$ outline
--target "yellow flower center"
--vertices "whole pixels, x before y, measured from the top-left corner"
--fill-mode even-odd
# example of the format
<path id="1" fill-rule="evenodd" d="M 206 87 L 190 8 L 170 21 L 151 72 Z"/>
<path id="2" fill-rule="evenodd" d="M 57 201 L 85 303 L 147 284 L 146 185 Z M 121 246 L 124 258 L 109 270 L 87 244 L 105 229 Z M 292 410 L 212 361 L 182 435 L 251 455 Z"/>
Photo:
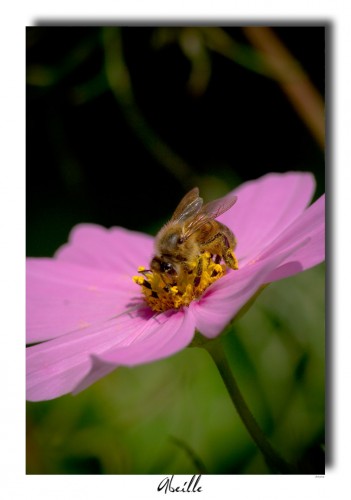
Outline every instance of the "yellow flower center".
<path id="1" fill-rule="evenodd" d="M 194 262 L 186 264 L 190 270 L 184 270 L 175 278 L 166 274 L 161 274 L 147 270 L 143 267 L 139 267 L 138 271 L 141 275 L 133 277 L 133 281 L 140 286 L 146 302 L 154 311 L 161 312 L 171 309 L 178 309 L 184 306 L 188 306 L 194 300 L 200 297 L 207 288 L 225 274 L 227 265 L 215 263 L 208 251 L 200 254 Z"/>

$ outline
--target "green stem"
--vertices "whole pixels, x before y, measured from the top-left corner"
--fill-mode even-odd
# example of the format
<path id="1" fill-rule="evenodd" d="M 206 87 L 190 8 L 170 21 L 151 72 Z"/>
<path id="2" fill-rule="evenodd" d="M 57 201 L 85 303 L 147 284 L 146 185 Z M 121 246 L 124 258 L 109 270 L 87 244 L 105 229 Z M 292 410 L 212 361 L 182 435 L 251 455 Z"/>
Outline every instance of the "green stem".
<path id="1" fill-rule="evenodd" d="M 276 452 L 268 441 L 252 414 L 246 403 L 235 379 L 230 368 L 222 345 L 220 340 L 217 340 L 203 344 L 215 363 L 226 387 L 233 403 L 242 421 L 250 435 L 262 453 L 268 465 L 274 470 L 283 474 L 297 474 L 296 468 L 289 464 Z"/>

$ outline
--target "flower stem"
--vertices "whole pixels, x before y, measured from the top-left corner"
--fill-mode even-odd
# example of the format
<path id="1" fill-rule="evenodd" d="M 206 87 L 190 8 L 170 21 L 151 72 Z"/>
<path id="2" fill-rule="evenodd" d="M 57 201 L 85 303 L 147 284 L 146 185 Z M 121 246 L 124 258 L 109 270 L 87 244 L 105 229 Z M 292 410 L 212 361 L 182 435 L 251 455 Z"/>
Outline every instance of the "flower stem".
<path id="1" fill-rule="evenodd" d="M 233 403 L 242 421 L 250 435 L 264 456 L 267 463 L 273 470 L 283 474 L 296 474 L 297 472 L 294 466 L 289 464 L 276 452 L 268 441 L 255 419 L 247 405 L 229 366 L 223 347 L 220 340 L 217 340 L 203 345 L 209 353 L 214 361 L 226 387 Z"/>

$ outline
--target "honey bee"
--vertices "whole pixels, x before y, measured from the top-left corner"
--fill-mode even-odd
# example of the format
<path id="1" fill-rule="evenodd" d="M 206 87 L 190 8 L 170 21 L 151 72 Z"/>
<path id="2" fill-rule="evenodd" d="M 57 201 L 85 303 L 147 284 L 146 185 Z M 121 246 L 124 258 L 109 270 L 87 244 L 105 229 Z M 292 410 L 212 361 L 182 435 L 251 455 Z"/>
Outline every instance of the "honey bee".
<path id="1" fill-rule="evenodd" d="M 151 270 L 176 280 L 182 272 L 192 273 L 194 269 L 194 263 L 202 261 L 198 258 L 201 253 L 208 252 L 214 257 L 216 264 L 222 260 L 232 269 L 238 269 L 238 263 L 233 252 L 236 246 L 236 238 L 229 228 L 215 219 L 232 207 L 238 198 L 231 194 L 203 205 L 203 200 L 199 195 L 199 191 L 196 186 L 183 197 L 171 218 L 161 229 L 155 239 L 155 255 L 151 261 L 150 266 Z M 202 270 L 197 267 L 196 272 L 199 283 Z"/>

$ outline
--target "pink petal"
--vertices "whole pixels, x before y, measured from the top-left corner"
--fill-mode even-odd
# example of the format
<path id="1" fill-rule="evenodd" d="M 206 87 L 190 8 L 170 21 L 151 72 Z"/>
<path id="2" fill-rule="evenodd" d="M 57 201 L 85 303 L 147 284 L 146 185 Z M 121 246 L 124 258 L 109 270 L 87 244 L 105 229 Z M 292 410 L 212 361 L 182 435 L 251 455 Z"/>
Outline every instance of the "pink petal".
<path id="1" fill-rule="evenodd" d="M 82 224 L 75 227 L 71 232 L 68 243 L 60 248 L 55 255 L 59 260 L 69 262 L 88 267 L 114 272 L 118 272 L 132 276 L 136 273 L 138 266 L 148 266 L 150 262 L 153 252 L 153 243 L 154 239 L 148 235 L 118 227 L 107 229 L 98 225 L 88 224 Z"/>
<path id="2" fill-rule="evenodd" d="M 241 266 L 251 259 L 271 242 L 290 224 L 302 213 L 311 200 L 315 187 L 314 177 L 309 173 L 291 172 L 282 174 L 270 173 L 257 180 L 246 182 L 233 192 L 239 197 L 237 203 L 227 212 L 218 219 L 232 229 L 237 239 L 237 246 L 236 253 Z"/>
<path id="3" fill-rule="evenodd" d="M 98 270 L 54 259 L 27 259 L 27 343 L 33 343 L 64 335 L 70 332 L 84 328 L 93 323 L 108 319 L 126 310 L 133 296 L 138 297 L 140 293 L 139 288 L 133 283 L 131 276 L 112 271 Z"/>
<path id="4" fill-rule="evenodd" d="M 185 311 L 170 312 L 157 316 L 153 315 L 149 309 L 143 308 L 131 314 L 125 314 L 81 331 L 75 332 L 53 340 L 27 348 L 27 399 L 33 401 L 45 400 L 54 398 L 89 385 L 102 376 L 106 374 L 118 365 L 132 365 L 160 359 L 175 353 L 189 344 L 194 333 L 194 324 L 192 318 Z"/>
<path id="5" fill-rule="evenodd" d="M 27 348 L 27 395 L 29 400 L 50 399 L 71 391 L 74 387 L 90 369 L 89 355 L 100 353 L 119 344 L 124 345 L 133 341 L 139 330 L 143 328 L 152 313 L 142 310 L 130 315 L 124 314 L 79 331 L 74 332 L 47 342 Z"/>
<path id="6" fill-rule="evenodd" d="M 268 282 L 267 278 L 273 270 L 280 266 L 283 261 L 292 253 L 296 251 L 306 243 L 306 241 L 280 254 L 274 255 L 262 261 L 247 265 L 237 271 L 231 271 L 225 276 L 212 285 L 199 300 L 191 303 L 189 307 L 195 319 L 196 327 L 204 336 L 211 338 L 215 337 L 220 334 L 229 322 L 258 290 L 264 284 Z"/>
<path id="7" fill-rule="evenodd" d="M 75 387 L 74 393 L 81 391 L 120 365 L 132 366 L 157 360 L 167 357 L 181 350 L 191 343 L 195 329 L 194 321 L 187 308 L 177 312 L 171 311 L 158 316 L 149 321 L 142 338 L 128 346 L 111 349 L 100 355 L 94 357 L 90 371 L 86 377 Z"/>
<path id="8" fill-rule="evenodd" d="M 314 266 L 324 261 L 325 257 L 325 196 L 323 195 L 312 205 L 297 219 L 273 242 L 269 246 L 257 259 L 264 259 L 270 255 L 283 252 L 300 242 L 308 239 L 307 244 L 301 247 L 295 252 L 290 254 L 280 267 L 269 274 L 268 281 L 275 281 L 292 275 Z"/>

